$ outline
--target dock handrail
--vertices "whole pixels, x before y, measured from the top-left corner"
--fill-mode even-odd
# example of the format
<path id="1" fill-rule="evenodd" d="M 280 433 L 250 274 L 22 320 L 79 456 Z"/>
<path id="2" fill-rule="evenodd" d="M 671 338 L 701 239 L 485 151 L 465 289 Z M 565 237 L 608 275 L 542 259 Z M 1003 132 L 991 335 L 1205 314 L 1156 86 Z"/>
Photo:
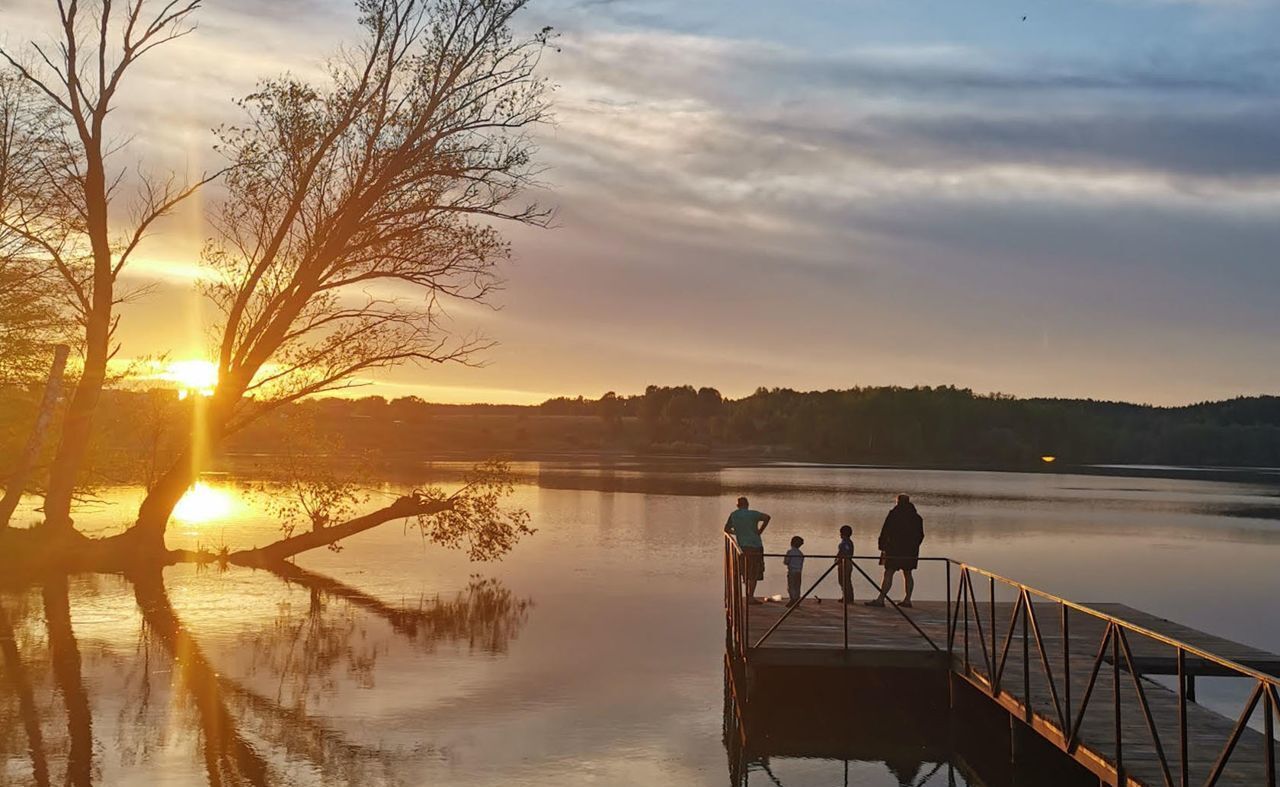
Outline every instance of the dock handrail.
<path id="1" fill-rule="evenodd" d="M 941 556 L 920 556 L 920 563 L 943 563 L 946 568 L 946 651 L 950 668 L 983 689 L 1068 754 L 1075 754 L 1081 743 L 1085 716 L 1104 662 L 1111 661 L 1114 757 L 1119 783 L 1124 784 L 1121 672 L 1128 672 L 1167 787 L 1189 787 L 1188 703 L 1195 704 L 1195 672 L 1188 670 L 1188 656 L 1215 666 L 1221 674 L 1253 680 L 1254 686 L 1222 750 L 1218 752 L 1204 785 L 1211 787 L 1219 782 L 1260 702 L 1263 706 L 1263 785 L 1277 787 L 1275 724 L 1280 711 L 1280 679 L 1182 640 L 964 562 Z M 1131 634 L 1173 649 L 1177 678 L 1178 712 L 1178 776 L 1175 780 L 1129 640 Z M 750 605 L 745 596 L 745 555 L 732 536 L 725 534 L 727 641 L 731 655 L 745 663 L 753 650 L 763 645 L 800 605 L 791 605 L 755 643 L 750 642 Z M 1071 613 L 1086 616 L 1104 624 L 1085 690 L 1076 708 L 1071 693 Z M 1041 601 L 1058 606 L 1062 641 L 1060 690 L 1045 643 L 1037 606 Z M 1022 700 L 1001 688 L 1009 655 L 1021 621 Z M 835 555 L 806 555 L 806 560 L 833 560 L 831 564 L 800 598 L 808 598 L 843 559 L 879 592 L 879 584 L 857 565 L 858 560 L 879 559 L 881 555 L 854 555 L 848 558 Z M 1039 669 L 1049 689 L 1053 715 L 1036 715 L 1031 687 L 1033 637 Z M 1015 591 L 1017 595 L 1001 645 L 996 626 L 996 584 Z M 983 612 L 974 587 L 974 577 L 986 578 L 989 589 L 988 625 L 983 625 Z M 971 659 L 970 620 L 972 616 L 986 674 Z M 896 602 L 885 599 L 936 650 L 942 650 Z M 848 607 L 843 604 L 844 652 L 849 652 Z M 764 558 L 784 556 L 780 553 L 765 553 Z"/>
<path id="2" fill-rule="evenodd" d="M 791 604 L 781 617 L 754 643 L 747 642 L 750 601 L 746 599 L 743 584 L 745 565 L 745 555 L 733 537 L 726 533 L 725 538 L 726 595 L 726 611 L 741 615 L 742 631 L 732 639 L 740 645 L 747 645 L 742 651 L 744 658 L 748 651 L 761 646 L 799 606 Z M 855 554 L 846 556 L 836 555 L 805 555 L 806 560 L 832 560 L 831 564 L 802 594 L 800 600 L 806 599 L 842 562 L 846 562 L 879 594 L 880 584 L 858 565 L 858 560 L 879 560 L 886 556 L 879 554 Z M 906 614 L 898 603 L 886 596 L 885 600 L 936 652 L 942 652 L 942 648 Z M 951 565 L 956 562 L 946 557 L 921 556 L 916 559 L 922 562 L 945 563 L 948 589 L 951 583 Z M 848 627 L 848 611 L 846 603 L 842 612 L 844 628 L 843 650 L 849 650 Z M 785 557 L 784 553 L 762 553 L 762 558 L 776 558 Z M 736 630 L 735 621 L 732 614 L 728 623 L 729 630 Z M 736 586 L 739 592 L 731 600 L 732 586 Z M 948 591 L 948 619 L 950 619 L 951 599 Z M 947 652 L 951 652 L 949 642 Z"/>

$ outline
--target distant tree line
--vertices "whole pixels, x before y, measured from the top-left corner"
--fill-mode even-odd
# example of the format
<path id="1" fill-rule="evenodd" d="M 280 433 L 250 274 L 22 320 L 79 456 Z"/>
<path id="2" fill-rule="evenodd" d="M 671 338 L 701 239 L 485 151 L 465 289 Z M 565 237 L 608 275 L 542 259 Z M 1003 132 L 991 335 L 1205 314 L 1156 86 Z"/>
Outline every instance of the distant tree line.
<path id="1" fill-rule="evenodd" d="M 332 452 L 334 456 L 402 455 L 423 458 L 501 453 L 524 455 L 590 451 L 696 455 L 747 453 L 812 461 L 916 465 L 1013 467 L 1041 465 L 1041 456 L 1053 456 L 1061 464 L 1108 463 L 1280 467 L 1280 397 L 1251 397 L 1179 407 L 1161 407 L 1089 400 L 1025 399 L 952 387 L 873 387 L 814 392 L 762 388 L 742 399 L 726 399 L 713 387 L 649 386 L 643 394 L 551 399 L 535 406 L 435 404 L 414 397 L 314 398 L 298 401 L 260 420 L 226 444 L 230 453 Z M 183 446 L 172 425 L 184 422 L 193 400 L 179 401 L 175 392 L 113 390 L 106 393 L 96 464 L 114 469 L 98 483 L 131 480 L 150 482 Z M 0 422 L 0 438 L 13 445 L 23 435 L 33 395 L 8 388 Z"/>
<path id="2" fill-rule="evenodd" d="M 280 408 L 228 441 L 225 451 L 237 454 L 327 453 L 337 458 L 479 456 L 497 454 L 526 455 L 592 451 L 683 455 L 746 454 L 815 461 L 914 465 L 1012 467 L 1041 465 L 1041 456 L 1054 456 L 1059 464 L 1111 463 L 1280 467 L 1280 397 L 1251 397 L 1179 407 L 1164 407 L 1086 400 L 1017 398 L 950 387 L 874 387 L 815 392 L 763 388 L 741 399 L 726 399 L 713 387 L 649 386 L 643 394 L 552 399 L 535 406 L 436 404 L 415 397 L 311 398 Z M 122 482 L 150 483 L 183 450 L 183 425 L 190 417 L 194 399 L 179 400 L 174 390 L 110 390 L 104 393 L 102 426 L 94 442 L 94 465 L 112 470 L 93 479 L 98 485 Z M 13 457 L 32 416 L 36 391 L 0 388 L 0 438 L 5 456 Z"/>
<path id="3" fill-rule="evenodd" d="M 1051 455 L 1064 463 L 1132 463 L 1226 466 L 1280 466 L 1280 397 L 1247 397 L 1180 407 L 1162 407 L 1090 400 L 1020 398 L 953 387 L 868 387 L 811 392 L 762 388 L 742 399 L 728 400 L 713 388 L 649 386 L 643 395 L 623 397 L 610 393 L 596 400 L 552 398 L 539 408 L 548 413 L 594 414 L 607 421 L 629 416 L 640 420 L 650 441 L 701 441 L 713 446 L 769 446 L 785 449 L 799 458 L 827 461 L 954 465 L 1020 465 Z"/>

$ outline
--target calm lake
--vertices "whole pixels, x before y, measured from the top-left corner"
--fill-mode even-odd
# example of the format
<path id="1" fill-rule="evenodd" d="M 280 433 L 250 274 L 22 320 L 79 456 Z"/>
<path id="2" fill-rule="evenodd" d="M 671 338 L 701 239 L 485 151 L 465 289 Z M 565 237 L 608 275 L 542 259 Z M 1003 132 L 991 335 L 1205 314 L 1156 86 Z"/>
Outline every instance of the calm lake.
<path id="1" fill-rule="evenodd" d="M 721 525 L 739 493 L 774 518 L 764 538 L 769 551 L 784 551 L 790 535 L 803 535 L 808 554 L 832 553 L 840 524 L 853 524 L 858 552 L 869 552 L 895 492 L 910 491 L 926 522 L 923 554 L 952 556 L 1079 601 L 1117 601 L 1264 649 L 1280 651 L 1280 480 L 1229 481 L 1209 472 L 1192 478 L 811 467 L 588 466 L 528 462 L 512 504 L 527 507 L 538 530 L 501 563 L 475 564 L 392 523 L 349 540 L 342 551 L 304 554 L 298 575 L 285 578 L 263 571 L 174 567 L 137 583 L 100 574 L 0 593 L 0 784 L 185 785 L 189 784 L 618 785 L 664 784 L 899 785 L 999 784 L 958 767 L 939 741 L 900 739 L 903 733 L 881 730 L 854 751 L 792 757 L 726 748 Z M 276 538 L 277 526 L 241 478 L 209 477 L 180 510 L 169 546 L 247 546 Z M 104 533 L 128 519 L 139 491 L 119 488 L 78 521 Z M 464 467 L 437 463 L 372 491 L 387 496 L 431 480 L 450 484 Z M 1200 700 L 1234 715 L 1241 695 L 1229 681 L 1204 681 Z M 763 593 L 785 593 L 785 572 L 777 559 L 768 564 Z M 921 569 L 916 597 L 941 597 L 941 577 Z M 838 708 L 865 724 L 879 708 Z"/>

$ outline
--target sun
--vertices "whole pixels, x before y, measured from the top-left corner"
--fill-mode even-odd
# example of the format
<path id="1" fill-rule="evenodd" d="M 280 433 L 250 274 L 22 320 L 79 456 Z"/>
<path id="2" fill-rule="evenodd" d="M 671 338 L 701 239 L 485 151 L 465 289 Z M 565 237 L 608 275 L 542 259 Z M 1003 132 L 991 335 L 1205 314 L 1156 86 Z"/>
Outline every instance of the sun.
<path id="1" fill-rule="evenodd" d="M 168 364 L 162 376 L 166 379 L 173 382 L 178 386 L 180 399 L 193 393 L 208 397 L 212 394 L 217 382 L 217 366 L 210 361 L 197 359 L 173 361 Z"/>
<path id="2" fill-rule="evenodd" d="M 189 524 L 201 524 L 230 517 L 235 507 L 235 497 L 228 491 L 211 486 L 202 481 L 197 481 L 183 496 L 173 510 L 173 517 L 179 521 Z"/>

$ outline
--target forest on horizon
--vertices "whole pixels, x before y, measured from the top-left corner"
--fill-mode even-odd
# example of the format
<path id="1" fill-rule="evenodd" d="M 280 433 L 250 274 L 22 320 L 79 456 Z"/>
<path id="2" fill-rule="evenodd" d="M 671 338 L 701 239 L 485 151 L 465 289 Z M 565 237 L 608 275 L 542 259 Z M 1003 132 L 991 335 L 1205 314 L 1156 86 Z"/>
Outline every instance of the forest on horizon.
<path id="1" fill-rule="evenodd" d="M 763 388 L 738 400 L 724 397 L 713 387 L 649 386 L 643 394 L 550 399 L 538 405 L 434 404 L 414 397 L 312 398 L 277 409 L 227 441 L 225 454 L 290 454 L 309 457 L 419 459 L 502 456 L 532 458 L 572 453 L 744 457 L 815 461 L 953 467 L 1040 467 L 1045 455 L 1064 465 L 1116 463 L 1252 467 L 1280 467 L 1280 397 L 1262 395 L 1171 408 L 1089 400 L 1012 397 L 953 387 L 871 387 L 809 392 Z M 162 466 L 202 401 L 198 395 L 181 400 L 173 389 L 106 391 L 95 465 L 109 470 L 103 481 L 146 481 L 154 467 Z M 33 394 L 8 388 L 0 405 L 5 455 L 13 456 L 34 411 Z"/>

